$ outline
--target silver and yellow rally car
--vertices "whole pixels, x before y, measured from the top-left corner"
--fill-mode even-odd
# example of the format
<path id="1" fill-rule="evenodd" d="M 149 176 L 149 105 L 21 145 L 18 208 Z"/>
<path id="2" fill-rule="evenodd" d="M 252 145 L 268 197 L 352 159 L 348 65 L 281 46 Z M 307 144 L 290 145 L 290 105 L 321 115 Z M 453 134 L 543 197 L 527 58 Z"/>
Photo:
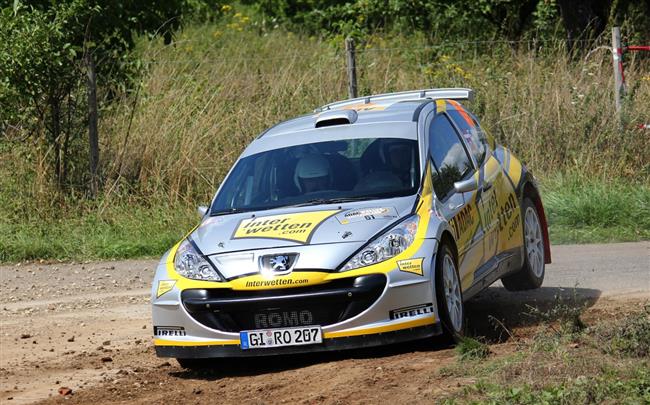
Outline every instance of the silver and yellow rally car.
<path id="1" fill-rule="evenodd" d="M 500 278 L 508 290 L 534 289 L 542 284 L 546 264 L 551 261 L 545 213 L 535 179 L 522 163 L 484 131 L 475 117 L 458 102 L 473 97 L 470 89 L 432 89 L 372 96 L 333 103 L 317 109 L 315 113 L 280 123 L 258 136 L 244 151 L 219 188 L 209 207 L 200 207 L 201 223 L 163 256 L 155 273 L 152 291 L 154 342 L 158 357 L 176 357 L 182 366 L 193 367 L 201 359 L 335 350 L 387 344 L 445 334 L 450 338 L 462 335 L 465 324 L 464 302 Z"/>

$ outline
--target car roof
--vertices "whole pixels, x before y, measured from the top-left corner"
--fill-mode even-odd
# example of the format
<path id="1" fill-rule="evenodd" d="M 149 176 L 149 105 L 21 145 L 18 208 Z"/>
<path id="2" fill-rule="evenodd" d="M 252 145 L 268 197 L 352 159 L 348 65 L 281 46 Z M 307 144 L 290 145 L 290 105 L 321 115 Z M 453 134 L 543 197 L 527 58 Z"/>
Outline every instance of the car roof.
<path id="1" fill-rule="evenodd" d="M 337 102 L 326 105 L 318 109 L 313 113 L 281 122 L 262 133 L 245 150 L 242 157 L 278 148 L 324 141 L 359 138 L 390 138 L 417 139 L 417 123 L 420 113 L 424 107 L 435 99 L 451 99 L 464 100 L 472 97 L 473 93 L 468 89 L 430 89 L 406 92 L 382 94 Z"/>
<path id="2" fill-rule="evenodd" d="M 423 105 L 432 101 L 431 100 L 421 100 L 403 101 L 394 103 L 374 104 L 364 104 L 354 105 L 348 110 L 355 110 L 359 118 L 351 125 L 360 126 L 375 123 L 400 122 L 412 122 L 417 120 L 417 114 L 414 118 L 415 113 L 420 110 Z M 317 112 L 285 121 L 278 124 L 264 132 L 259 138 L 268 137 L 275 137 L 294 132 L 303 131 L 315 128 L 316 119 L 324 112 Z"/>

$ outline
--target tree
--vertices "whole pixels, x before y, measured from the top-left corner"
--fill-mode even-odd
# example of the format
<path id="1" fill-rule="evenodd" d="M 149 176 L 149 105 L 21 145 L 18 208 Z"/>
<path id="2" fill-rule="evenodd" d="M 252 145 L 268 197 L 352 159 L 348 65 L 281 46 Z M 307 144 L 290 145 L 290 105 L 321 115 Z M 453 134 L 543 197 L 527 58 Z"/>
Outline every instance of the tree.
<path id="1" fill-rule="evenodd" d="M 14 1 L 0 0 L 0 110 L 0 129 L 4 135 L 11 128 L 44 139 L 51 152 L 53 169 L 58 187 L 64 187 L 68 181 L 68 164 L 71 154 L 69 149 L 80 136 L 84 126 L 88 124 L 85 103 L 85 73 L 90 64 L 96 65 L 97 81 L 103 85 L 105 95 L 110 99 L 111 84 L 127 84 L 133 59 L 129 51 L 134 47 L 136 37 L 143 34 L 164 36 L 166 44 L 171 42 L 173 30 L 181 25 L 181 16 L 198 9 L 204 14 L 209 10 L 216 11 L 220 2 L 212 0 L 65 0 L 61 1 L 47 0 Z"/>

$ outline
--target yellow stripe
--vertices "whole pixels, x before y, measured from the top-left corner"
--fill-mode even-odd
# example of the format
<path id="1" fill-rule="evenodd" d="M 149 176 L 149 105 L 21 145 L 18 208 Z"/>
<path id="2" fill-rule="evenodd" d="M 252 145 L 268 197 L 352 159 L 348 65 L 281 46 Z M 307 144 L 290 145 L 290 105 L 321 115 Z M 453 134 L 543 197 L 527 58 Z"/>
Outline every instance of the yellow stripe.
<path id="1" fill-rule="evenodd" d="M 224 340 L 202 341 L 176 341 L 161 339 L 154 339 L 154 345 L 157 346 L 203 346 L 226 345 L 239 345 L 241 341 L 237 340 Z"/>
<path id="2" fill-rule="evenodd" d="M 355 336 L 373 334 L 381 333 L 411 328 L 433 324 L 436 322 L 434 316 L 425 318 L 394 324 L 370 328 L 335 332 L 326 332 L 324 335 L 325 338 L 331 338 Z"/>
<path id="3" fill-rule="evenodd" d="M 508 170 L 508 174 L 511 179 L 513 183 L 515 188 L 517 187 L 520 181 L 522 172 L 522 166 L 519 160 L 515 157 L 508 151 L 510 156 L 510 160 Z"/>
<path id="4" fill-rule="evenodd" d="M 437 113 L 444 112 L 446 111 L 446 101 L 444 100 L 436 100 Z"/>
<path id="5" fill-rule="evenodd" d="M 382 326 L 344 331 L 330 332 L 325 332 L 323 337 L 326 339 L 375 334 L 382 333 L 423 326 L 435 324 L 435 317 L 428 317 L 420 319 Z M 154 339 L 154 346 L 203 346 L 226 345 L 240 345 L 240 340 L 225 340 L 203 341 L 196 342 L 188 341 L 175 341 L 160 339 Z"/>

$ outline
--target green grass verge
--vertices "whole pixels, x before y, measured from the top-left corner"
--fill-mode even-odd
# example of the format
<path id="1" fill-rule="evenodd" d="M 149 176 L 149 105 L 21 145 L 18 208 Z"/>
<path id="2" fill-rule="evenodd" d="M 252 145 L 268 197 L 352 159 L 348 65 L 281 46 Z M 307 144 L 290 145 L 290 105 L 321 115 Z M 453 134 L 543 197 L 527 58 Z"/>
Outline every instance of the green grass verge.
<path id="1" fill-rule="evenodd" d="M 74 207 L 69 208 L 68 212 L 55 219 L 41 219 L 35 218 L 22 222 L 0 222 L 0 261 L 10 262 L 41 259 L 80 260 L 153 257 L 161 255 L 175 243 L 198 222 L 198 215 L 192 207 L 170 207 L 158 206 L 150 207 L 118 205 L 102 211 L 98 208 L 93 210 L 81 209 L 76 213 Z"/>
<path id="2" fill-rule="evenodd" d="M 44 259 L 75 260 L 152 257 L 161 255 L 199 221 L 193 203 L 180 203 L 170 206 L 160 202 L 135 202 L 131 201 L 113 202 L 102 205 L 101 201 L 91 204 L 67 200 L 49 212 L 22 213 L 15 209 L 13 215 L 0 217 L 0 261 L 7 262 Z M 600 181 L 568 176 L 559 176 L 542 182 L 542 191 L 549 222 L 552 243 L 584 243 L 650 240 L 650 187 L 643 185 L 634 185 L 618 181 Z"/>
<path id="3" fill-rule="evenodd" d="M 616 242 L 646 240 L 650 239 L 650 186 L 646 184 L 636 184 L 619 179 L 613 180 L 587 179 L 577 174 L 552 177 L 542 183 L 542 194 L 549 225 L 551 241 L 555 244 L 580 243 Z"/>

